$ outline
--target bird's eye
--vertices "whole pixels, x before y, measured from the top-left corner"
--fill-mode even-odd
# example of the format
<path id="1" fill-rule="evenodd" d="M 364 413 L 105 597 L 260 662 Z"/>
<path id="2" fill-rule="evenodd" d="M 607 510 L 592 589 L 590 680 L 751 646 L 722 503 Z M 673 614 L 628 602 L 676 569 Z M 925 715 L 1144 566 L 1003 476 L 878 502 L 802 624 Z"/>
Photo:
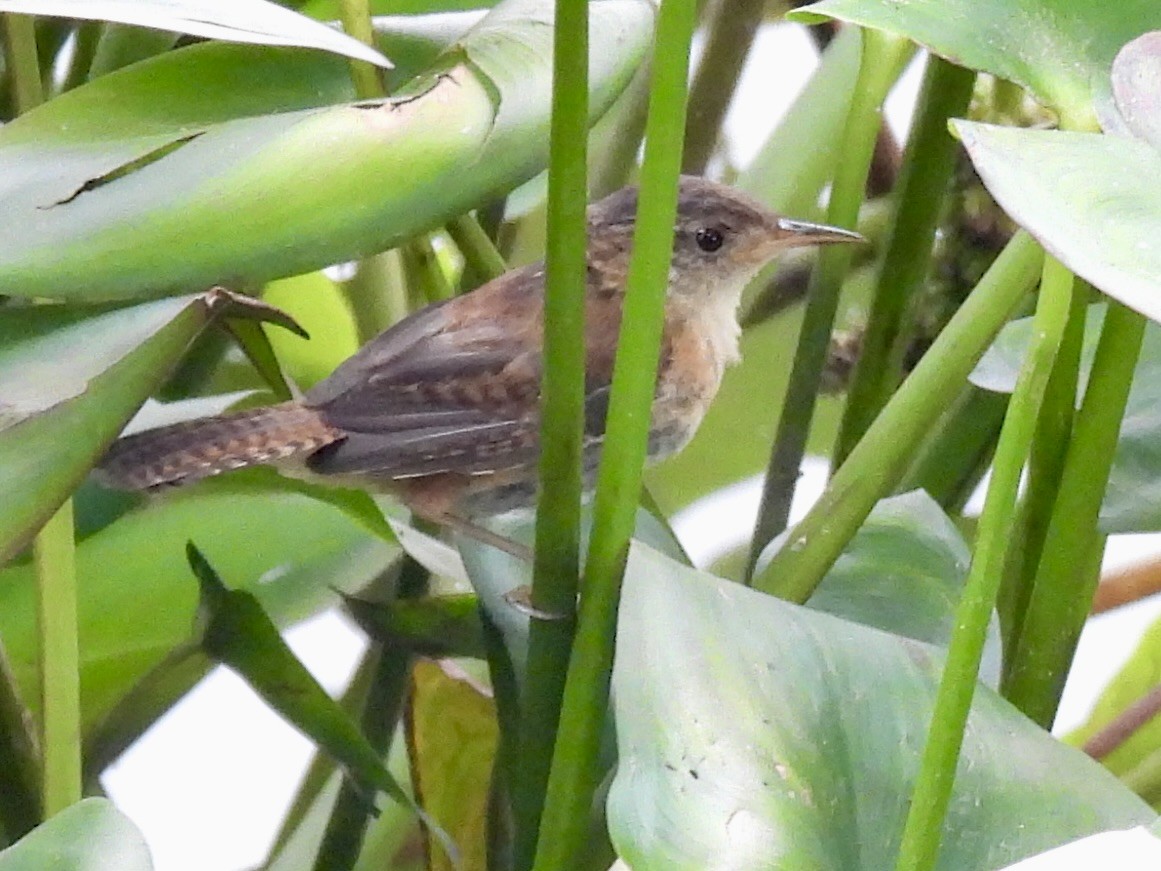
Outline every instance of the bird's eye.
<path id="1" fill-rule="evenodd" d="M 714 252 L 721 248 L 724 242 L 724 236 L 721 230 L 711 227 L 707 228 L 701 228 L 696 231 L 695 238 L 700 249 L 706 252 Z"/>

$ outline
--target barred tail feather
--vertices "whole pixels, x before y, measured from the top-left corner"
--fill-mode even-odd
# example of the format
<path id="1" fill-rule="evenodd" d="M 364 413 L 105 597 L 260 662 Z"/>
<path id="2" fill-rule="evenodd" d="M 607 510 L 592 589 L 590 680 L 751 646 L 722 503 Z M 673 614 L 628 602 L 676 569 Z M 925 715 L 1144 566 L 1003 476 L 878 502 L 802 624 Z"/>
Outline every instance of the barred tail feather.
<path id="1" fill-rule="evenodd" d="M 123 438 L 113 444 L 96 471 L 99 479 L 108 486 L 125 490 L 143 490 L 161 486 L 185 484 L 230 470 L 286 459 L 295 455 L 310 453 L 341 438 L 342 433 L 325 422 L 319 413 L 296 402 L 287 403 L 184 422 L 147 431 Z"/>

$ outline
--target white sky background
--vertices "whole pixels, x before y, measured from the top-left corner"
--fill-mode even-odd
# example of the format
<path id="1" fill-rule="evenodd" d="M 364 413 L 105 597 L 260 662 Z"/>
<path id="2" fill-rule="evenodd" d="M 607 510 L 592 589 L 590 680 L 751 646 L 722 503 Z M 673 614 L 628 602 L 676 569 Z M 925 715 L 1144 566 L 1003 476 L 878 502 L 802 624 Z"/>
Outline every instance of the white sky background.
<path id="1" fill-rule="evenodd" d="M 238 677 L 219 667 L 155 726 L 108 771 L 103 782 L 113 800 L 141 828 L 153 852 L 157 871 L 241 871 L 262 863 L 311 756 L 311 744 L 257 699 Z M 744 70 L 740 91 L 726 120 L 734 164 L 745 166 L 807 79 L 816 59 L 807 36 L 793 27 L 765 27 Z M 1065 731 L 1082 722 L 1094 696 L 1127 658 L 1144 629 L 1161 613 L 1161 602 L 1150 602 L 1092 620 L 1081 641 L 1077 667 L 1068 682 L 1059 723 Z M 689 508 L 674 522 L 679 535 L 699 565 L 738 544 L 729 537 L 751 528 L 761 484 L 753 478 Z M 363 649 L 363 639 L 340 615 L 328 612 L 288 632 L 289 645 L 331 693 L 343 690 Z M 916 64 L 887 103 L 888 120 L 901 135 L 917 92 L 920 70 Z M 1106 564 L 1121 564 L 1158 549 L 1156 536 L 1133 536 L 1112 542 Z M 814 498 L 822 484 L 822 466 L 819 462 L 807 470 L 801 496 Z M 806 506 L 801 498 L 795 506 L 799 517 Z"/>

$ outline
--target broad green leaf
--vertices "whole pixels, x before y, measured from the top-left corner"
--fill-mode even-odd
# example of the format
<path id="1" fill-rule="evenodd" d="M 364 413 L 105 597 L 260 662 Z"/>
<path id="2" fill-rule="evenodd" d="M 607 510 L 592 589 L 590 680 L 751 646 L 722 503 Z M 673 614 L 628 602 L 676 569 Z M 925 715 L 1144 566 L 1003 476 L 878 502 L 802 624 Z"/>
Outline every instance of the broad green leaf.
<path id="1" fill-rule="evenodd" d="M 129 514 L 79 544 L 77 552 L 80 665 L 83 723 L 87 733 L 96 727 L 130 688 L 177 646 L 190 639 L 197 598 L 196 585 L 185 562 L 183 546 L 191 536 L 203 542 L 206 551 L 234 583 L 260 593 L 263 603 L 283 626 L 301 619 L 338 600 L 332 587 L 354 594 L 385 567 L 399 551 L 373 540 L 341 512 L 321 502 L 291 494 L 215 494 L 192 491 Z M 22 565 L 0 572 L 0 632 L 22 695 L 35 708 L 38 695 L 35 578 L 31 565 Z"/>
<path id="2" fill-rule="evenodd" d="M 1144 142 L 1118 136 L 1018 129 L 958 121 L 952 122 L 989 192 L 1011 217 L 1031 233 L 1053 256 L 1104 292 L 1153 320 L 1161 320 L 1161 210 L 1161 152 Z"/>
<path id="3" fill-rule="evenodd" d="M 277 357 L 301 389 L 305 390 L 332 373 L 336 367 L 357 350 L 358 344 L 353 320 L 345 300 L 336 285 L 322 273 L 317 272 L 268 284 L 262 293 L 264 300 L 292 314 L 311 336 L 309 342 L 284 331 L 275 331 L 269 336 Z"/>
<path id="4" fill-rule="evenodd" d="M 264 0 L 0 0 L 0 11 L 79 19 L 102 20 L 237 42 L 316 48 L 370 62 L 380 67 L 390 67 L 391 63 L 380 52 L 342 33 L 275 3 Z"/>
<path id="5" fill-rule="evenodd" d="M 479 686 L 450 659 L 437 662 L 421 661 L 416 664 L 408 708 L 409 745 L 415 789 L 423 798 L 425 808 L 459 847 L 462 869 L 487 868 L 487 831 L 491 784 L 498 737 L 495 704 L 486 688 Z M 447 858 L 435 851 L 429 868 L 451 871 L 455 868 Z"/>
<path id="6" fill-rule="evenodd" d="M 152 871 L 153 865 L 148 847 L 140 831 L 108 800 L 101 798 L 88 798 L 60 812 L 11 847 L 0 853 L 0 871 L 119 871 Z"/>
<path id="7" fill-rule="evenodd" d="M 1108 73 L 1115 55 L 1125 43 L 1148 30 L 1161 28 L 1161 6 L 1151 0 L 1123 0 L 1114 4 L 1091 0 L 910 0 L 905 4 L 894 0 L 824 0 L 789 16 L 812 21 L 823 15 L 905 36 L 955 63 L 1011 80 L 1029 89 L 1043 103 L 1057 110 L 1073 128 L 1096 129 L 1098 119 L 1113 105 Z"/>
<path id="8" fill-rule="evenodd" d="M 901 636 L 946 647 L 954 627 L 955 612 L 970 561 L 970 551 L 961 534 L 937 503 L 920 490 L 881 500 L 807 603 L 808 607 Z M 981 679 L 993 687 L 998 684 L 1001 662 L 999 624 L 993 620 L 981 670 Z"/>
<path id="9" fill-rule="evenodd" d="M 5 495 L 5 510 L 0 513 L 0 563 L 15 554 L 70 494 L 145 398 L 161 384 L 190 344 L 213 318 L 249 306 L 243 299 L 216 290 L 204 295 L 166 300 L 126 308 L 91 311 L 54 306 L 10 307 L 0 313 L 0 489 Z"/>
<path id="10" fill-rule="evenodd" d="M 445 221 L 536 174 L 546 163 L 551 61 L 551 3 L 546 0 L 509 0 L 491 11 L 423 75 L 391 99 L 351 104 L 347 72 L 331 58 L 286 64 L 286 49 L 202 44 L 166 53 L 66 93 L 0 129 L 0 285 L 24 296 L 91 300 L 166 295 L 219 282 L 262 282 L 373 253 Z M 611 0 L 593 5 L 591 111 L 598 118 L 626 85 L 645 54 L 652 34 L 653 6 L 646 0 Z"/>
<path id="11" fill-rule="evenodd" d="M 869 871 L 893 867 L 942 666 L 938 649 L 778 600 L 682 566 L 635 542 L 630 552 L 619 619 L 613 689 L 619 761 L 608 799 L 609 828 L 619 854 L 634 870 L 721 867 L 725 856 L 731 868 Z M 1152 811 L 1092 759 L 1055 741 L 988 689 L 978 688 L 945 828 L 939 869 L 993 868 L 1089 833 L 1154 821 Z"/>
<path id="12" fill-rule="evenodd" d="M 1161 531 L 1161 326 L 1151 322 L 1146 327 L 1145 335 L 1126 409 L 1100 516 L 1101 530 L 1107 534 Z M 970 376 L 974 384 L 988 390 L 1010 393 L 1030 341 L 1032 318 L 1024 318 L 1006 326 Z M 1102 303 L 1089 307 L 1086 317 L 1078 395 L 1084 395 L 1106 308 Z"/>

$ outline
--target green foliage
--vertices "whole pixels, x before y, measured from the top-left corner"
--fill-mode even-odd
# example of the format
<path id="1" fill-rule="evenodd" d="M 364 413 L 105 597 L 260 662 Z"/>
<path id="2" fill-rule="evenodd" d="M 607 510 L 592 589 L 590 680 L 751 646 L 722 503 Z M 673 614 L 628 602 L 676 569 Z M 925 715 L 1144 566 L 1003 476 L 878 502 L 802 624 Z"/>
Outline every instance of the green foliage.
<path id="1" fill-rule="evenodd" d="M 271 869 L 605 869 L 617 854 L 637 868 L 990 868 L 1103 829 L 1152 822 L 1161 796 L 1161 731 L 1133 710 L 1156 680 L 1156 628 L 1073 740 L 1096 741 L 1109 772 L 1046 734 L 1088 608 L 1106 533 L 1161 530 L 1158 388 L 1161 259 L 1160 9 L 1151 0 L 825 0 L 789 16 L 797 24 L 841 21 L 802 94 L 749 165 L 728 168 L 740 187 L 788 215 L 860 226 L 874 250 L 792 260 L 763 278 L 737 366 L 689 450 L 644 478 L 668 511 L 761 469 L 778 420 L 782 437 L 767 489 L 754 590 L 691 569 L 661 510 L 638 506 L 648 397 L 654 376 L 681 130 L 692 130 L 700 162 L 722 144 L 717 120 L 753 34 L 709 4 L 700 24 L 709 51 L 687 112 L 685 89 L 693 0 L 536 0 L 289 3 L 315 19 L 344 18 L 372 47 L 274 3 L 0 3 L 4 56 L 0 76 L 0 550 L 0 844 L 0 868 L 151 868 L 140 834 L 105 800 L 84 800 L 43 821 L 75 792 L 52 761 L 82 755 L 88 785 L 220 660 L 320 748 L 265 865 Z M 547 499 L 535 535 L 529 516 L 489 520 L 489 530 L 537 553 L 533 563 L 490 545 L 411 523 L 389 500 L 251 469 L 150 498 L 113 495 L 86 474 L 144 401 L 156 421 L 282 397 L 320 381 L 375 329 L 436 296 L 471 288 L 538 245 L 549 157 L 554 339 L 546 391 L 564 399 L 545 423 Z M 592 186 L 640 174 L 644 195 L 598 498 L 576 517 L 576 461 L 580 215 L 586 159 Z M 336 605 L 350 611 L 373 642 L 346 696 L 332 701 L 284 645 L 278 630 Z M 917 46 L 935 53 L 905 153 L 880 129 L 881 103 Z M 836 465 L 820 503 L 793 529 L 778 521 L 805 447 Z M 977 526 L 959 508 L 995 451 L 993 485 Z M 865 347 L 837 450 L 844 360 Z M 395 68 L 361 72 L 358 101 L 348 56 L 377 62 L 385 54 Z M 553 89 L 553 45 L 577 49 Z M 588 11 L 588 90 L 579 28 Z M 353 280 L 325 267 L 355 259 Z M 1013 396 L 996 404 L 968 384 Z M 812 288 L 806 318 L 793 304 Z M 832 343 L 834 322 L 853 330 Z"/>

